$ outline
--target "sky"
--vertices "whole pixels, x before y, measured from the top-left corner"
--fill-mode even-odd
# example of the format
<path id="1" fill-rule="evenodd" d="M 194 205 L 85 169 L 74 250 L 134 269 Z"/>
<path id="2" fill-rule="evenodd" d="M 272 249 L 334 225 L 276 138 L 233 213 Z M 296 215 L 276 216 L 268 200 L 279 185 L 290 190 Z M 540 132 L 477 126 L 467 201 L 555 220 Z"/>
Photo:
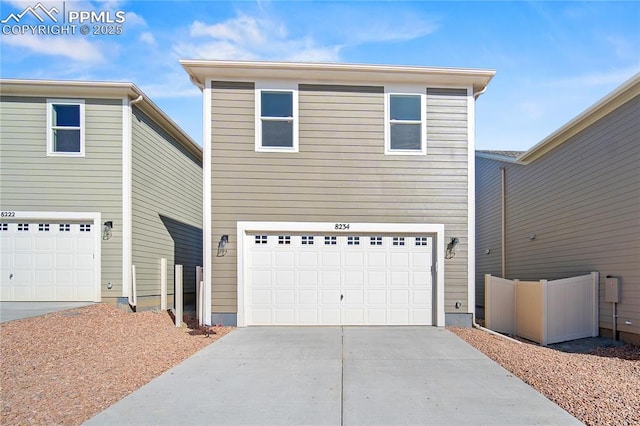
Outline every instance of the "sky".
<path id="1" fill-rule="evenodd" d="M 80 34 L 79 14 L 75 16 L 76 34 L 35 34 L 16 26 L 15 19 L 9 19 L 0 36 L 0 77 L 6 78 L 117 81 L 134 82 L 198 143 L 202 145 L 202 96 L 179 63 L 179 59 L 212 59 L 329 62 L 493 69 L 497 72 L 485 93 L 476 101 L 476 149 L 526 151 L 640 71 L 640 1 L 444 1 L 237 1 L 41 1 L 45 9 L 63 11 L 71 18 L 70 12 L 96 12 L 86 20 L 90 34 Z M 39 1 L 0 1 L 0 21 L 18 15 Z M 34 16 L 27 12 L 18 24 L 40 24 Z M 115 34 L 91 34 L 96 29 Z"/>

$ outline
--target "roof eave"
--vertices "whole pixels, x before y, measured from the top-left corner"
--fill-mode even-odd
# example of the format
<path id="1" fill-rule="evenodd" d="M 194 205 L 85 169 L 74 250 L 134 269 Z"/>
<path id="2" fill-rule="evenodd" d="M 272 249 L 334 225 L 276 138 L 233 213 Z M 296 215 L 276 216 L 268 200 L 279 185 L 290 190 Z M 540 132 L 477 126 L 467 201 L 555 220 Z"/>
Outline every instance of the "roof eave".
<path id="1" fill-rule="evenodd" d="M 640 94 L 640 73 L 637 73 L 615 90 L 587 109 L 556 131 L 517 158 L 517 161 L 524 164 L 530 163 L 563 143 L 598 120 L 610 113 L 622 105 Z"/>
<path id="2" fill-rule="evenodd" d="M 482 92 L 495 74 L 495 70 L 479 69 L 381 65 L 334 63 L 292 62 L 243 61 L 197 60 L 180 60 L 181 64 L 190 76 L 193 82 L 198 85 L 204 85 L 207 79 L 230 79 L 237 80 L 246 79 L 250 80 L 265 79 L 300 80 L 303 72 L 305 81 L 364 83 L 378 84 L 385 83 L 410 84 L 435 84 L 467 86 L 472 85 L 475 93 Z"/>
<path id="3" fill-rule="evenodd" d="M 75 81 L 51 80 L 7 79 L 0 79 L 0 95 L 60 97 L 71 98 L 87 98 L 120 99 L 126 97 L 131 100 L 142 96 L 143 100 L 136 105 L 156 122 L 162 128 L 181 143 L 185 148 L 202 161 L 202 149 L 168 116 L 147 96 L 134 83 L 128 82 Z"/>

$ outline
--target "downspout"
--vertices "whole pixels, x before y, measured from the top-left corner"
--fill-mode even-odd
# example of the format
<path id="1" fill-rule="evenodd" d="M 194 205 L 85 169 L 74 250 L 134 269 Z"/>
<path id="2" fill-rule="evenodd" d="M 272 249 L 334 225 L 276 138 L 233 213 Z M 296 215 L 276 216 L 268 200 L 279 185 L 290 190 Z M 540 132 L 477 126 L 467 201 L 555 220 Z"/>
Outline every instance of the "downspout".
<path id="1" fill-rule="evenodd" d="M 501 274 L 503 279 L 506 279 L 506 169 L 503 167 L 500 168 L 501 172 Z"/>
<path id="2" fill-rule="evenodd" d="M 477 324 L 474 316 L 473 321 L 473 327 L 486 332 L 492 335 L 503 338 L 510 341 L 518 344 L 522 344 L 523 343 L 519 341 L 502 334 L 486 328 L 481 326 Z"/>
<path id="3" fill-rule="evenodd" d="M 485 93 L 486 89 L 487 91 L 487 86 L 486 86 L 481 90 L 479 91 L 474 93 L 474 99 L 477 100 L 479 96 L 480 96 Z"/>
<path id="4" fill-rule="evenodd" d="M 130 170 L 128 174 L 129 181 L 127 183 L 127 207 L 126 211 L 128 216 L 125 221 L 126 225 L 124 240 L 128 246 L 127 255 L 127 264 L 125 267 L 130 275 L 130 288 L 128 292 L 128 304 L 135 310 L 137 303 L 137 289 L 135 271 L 135 265 L 132 264 L 132 179 L 131 170 Z M 129 158 L 128 165 L 131 169 L 132 163 L 133 140 L 132 131 L 132 106 L 142 101 L 144 98 L 141 93 L 136 99 L 131 100 L 128 104 L 129 109 L 128 114 L 128 118 L 129 136 L 128 146 L 129 152 L 128 154 Z"/>

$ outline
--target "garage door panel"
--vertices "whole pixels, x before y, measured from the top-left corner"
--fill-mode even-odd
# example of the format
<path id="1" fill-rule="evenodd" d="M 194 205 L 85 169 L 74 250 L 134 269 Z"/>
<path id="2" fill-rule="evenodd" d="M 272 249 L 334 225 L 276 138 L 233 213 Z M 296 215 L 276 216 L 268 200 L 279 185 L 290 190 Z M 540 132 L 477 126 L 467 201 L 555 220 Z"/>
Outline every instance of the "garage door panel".
<path id="1" fill-rule="evenodd" d="M 289 290 L 276 290 L 274 303 L 278 306 L 289 305 L 293 305 L 295 301 L 295 293 L 293 289 Z"/>
<path id="2" fill-rule="evenodd" d="M 410 282 L 409 277 L 409 271 L 390 271 L 390 287 L 408 287 Z"/>
<path id="3" fill-rule="evenodd" d="M 367 283 L 369 288 L 376 288 L 378 287 L 383 288 L 387 288 L 387 272 L 384 270 L 369 270 L 366 272 L 367 278 Z"/>
<path id="4" fill-rule="evenodd" d="M 321 285 L 323 288 L 336 287 L 340 287 L 342 282 L 341 278 L 342 274 L 340 270 L 321 270 L 320 273 L 322 278 Z"/>
<path id="5" fill-rule="evenodd" d="M 341 268 L 341 256 L 339 251 L 335 251 L 333 252 L 322 252 L 321 255 L 322 262 L 321 263 L 322 267 L 327 268 Z M 331 249 L 326 249 L 329 250 Z"/>
<path id="6" fill-rule="evenodd" d="M 369 289 L 366 294 L 367 298 L 366 303 L 367 306 L 377 306 L 384 307 L 388 305 L 387 291 L 386 289 L 382 290 L 378 289 Z"/>
<path id="7" fill-rule="evenodd" d="M 251 280 L 254 287 L 268 287 L 272 285 L 272 278 L 271 271 L 258 269 L 251 272 Z"/>
<path id="8" fill-rule="evenodd" d="M 393 309 L 389 309 L 389 316 L 388 320 L 390 325 L 403 325 L 411 323 L 409 320 L 409 311 L 406 309 L 395 309 L 391 308 Z"/>
<path id="9" fill-rule="evenodd" d="M 297 266 L 304 267 L 313 267 L 317 268 L 319 265 L 319 261 L 318 257 L 319 253 L 314 252 L 303 251 L 299 253 L 299 265 Z"/>
<path id="10" fill-rule="evenodd" d="M 345 277 L 344 282 L 346 286 L 360 286 L 364 285 L 365 275 L 364 271 L 354 270 L 348 270 L 344 272 Z"/>
<path id="11" fill-rule="evenodd" d="M 280 308 L 275 310 L 275 323 L 279 325 L 291 325 L 295 324 L 295 310 L 292 308 Z"/>
<path id="12" fill-rule="evenodd" d="M 258 267 L 269 267 L 272 265 L 271 252 L 269 251 L 252 251 L 250 258 L 250 262 L 251 266 Z"/>
<path id="13" fill-rule="evenodd" d="M 410 264 L 409 259 L 409 253 L 403 252 L 398 253 L 393 251 L 390 256 L 390 268 L 408 268 Z"/>
<path id="14" fill-rule="evenodd" d="M 250 243 L 248 269 L 245 276 L 249 278 L 249 290 L 247 324 L 252 325 L 280 324 L 333 325 L 395 324 L 399 325 L 422 324 L 431 324 L 432 304 L 431 237 L 418 239 L 408 236 L 394 237 L 390 236 L 344 235 L 327 236 L 291 235 L 270 235 L 266 233 L 259 237 L 249 235 L 246 241 Z M 260 238 L 261 244 L 255 243 Z"/>
<path id="15" fill-rule="evenodd" d="M 274 267 L 295 267 L 295 253 L 290 251 L 276 251 L 274 258 Z"/>
<path id="16" fill-rule="evenodd" d="M 408 306 L 409 302 L 409 290 L 402 290 L 392 289 L 389 293 L 389 306 Z"/>
<path id="17" fill-rule="evenodd" d="M 251 300 L 254 305 L 259 306 L 271 306 L 272 302 L 271 298 L 272 290 L 270 289 L 258 289 L 254 288 L 251 292 Z"/>
<path id="18" fill-rule="evenodd" d="M 370 252 L 366 254 L 367 266 L 372 267 L 385 268 L 387 261 L 387 255 L 385 251 L 379 251 L 377 252 Z"/>
<path id="19" fill-rule="evenodd" d="M 319 272 L 316 270 L 300 270 L 298 273 L 298 283 L 299 287 L 310 287 L 317 288 L 319 281 Z"/>
<path id="20" fill-rule="evenodd" d="M 309 308 L 311 309 L 304 309 L 302 308 L 298 310 L 298 323 L 302 325 L 319 325 L 318 314 L 318 309 Z"/>
<path id="21" fill-rule="evenodd" d="M 301 306 L 309 306 L 316 307 L 319 301 L 318 298 L 318 294 L 317 290 L 306 290 L 302 289 L 304 290 L 299 290 L 299 295 L 298 304 Z"/>

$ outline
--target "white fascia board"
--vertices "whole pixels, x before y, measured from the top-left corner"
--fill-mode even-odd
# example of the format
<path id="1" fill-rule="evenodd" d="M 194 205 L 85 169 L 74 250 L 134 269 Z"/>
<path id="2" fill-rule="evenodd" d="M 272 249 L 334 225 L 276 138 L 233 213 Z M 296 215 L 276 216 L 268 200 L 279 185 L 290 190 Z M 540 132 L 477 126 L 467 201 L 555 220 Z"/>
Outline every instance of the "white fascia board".
<path id="1" fill-rule="evenodd" d="M 249 61 L 191 60 L 180 60 L 181 64 L 190 76 L 193 82 L 203 83 L 207 78 L 221 79 L 225 80 L 236 79 L 251 81 L 262 79 L 300 80 L 300 75 L 304 75 L 305 81 L 336 82 L 359 84 L 384 84 L 388 83 L 438 85 L 446 84 L 451 85 L 467 85 L 472 84 L 476 93 L 484 89 L 495 74 L 495 70 L 478 69 L 426 67 L 336 63 L 317 63 Z"/>
<path id="2" fill-rule="evenodd" d="M 386 234 L 393 233 L 434 235 L 435 239 L 436 255 L 436 306 L 435 325 L 439 327 L 445 327 L 445 291 L 444 287 L 445 279 L 444 255 L 445 249 L 445 228 L 443 224 L 363 223 L 348 223 L 350 229 L 342 230 L 336 230 L 336 225 L 347 225 L 347 223 L 340 224 L 325 222 L 260 222 L 238 221 L 237 226 L 237 251 L 238 255 L 237 262 L 237 323 L 238 327 L 246 326 L 245 314 L 247 310 L 245 290 L 244 260 L 248 254 L 249 240 L 249 234 L 256 232 L 286 232 L 295 233 L 302 232 L 352 235 L 356 233 Z"/>
<path id="3" fill-rule="evenodd" d="M 205 324 L 210 325 L 211 321 L 212 287 L 212 177 L 212 163 L 211 159 L 212 151 L 212 131 L 211 112 L 212 80 L 207 80 L 203 92 L 203 270 L 204 292 L 205 302 L 203 315 Z"/>
<path id="4" fill-rule="evenodd" d="M 94 264 L 94 273 L 95 279 L 94 286 L 94 302 L 101 302 L 101 290 L 100 286 L 101 280 L 101 264 L 102 220 L 100 212 L 70 212 L 24 211 L 14 211 L 10 219 L 14 221 L 19 219 L 28 220 L 43 220 L 62 221 L 66 220 L 77 221 L 91 221 L 94 229 L 94 237 L 93 248 L 96 261 Z"/>
<path id="5" fill-rule="evenodd" d="M 496 154 L 481 152 L 476 151 L 475 153 L 475 157 L 483 158 L 498 161 L 509 163 L 518 164 L 520 164 L 517 159 L 516 157 L 512 157 Z"/>

